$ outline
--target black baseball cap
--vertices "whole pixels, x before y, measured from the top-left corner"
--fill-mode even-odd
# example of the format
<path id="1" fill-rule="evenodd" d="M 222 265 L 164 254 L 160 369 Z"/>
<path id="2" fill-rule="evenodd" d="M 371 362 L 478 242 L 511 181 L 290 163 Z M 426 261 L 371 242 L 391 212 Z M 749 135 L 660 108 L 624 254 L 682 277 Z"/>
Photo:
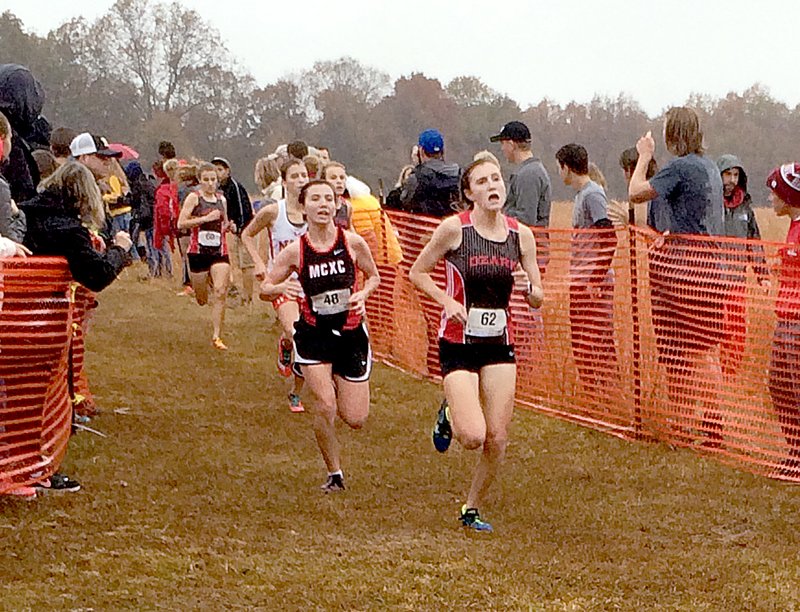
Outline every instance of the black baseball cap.
<path id="1" fill-rule="evenodd" d="M 530 131 L 526 125 L 519 121 L 512 121 L 505 124 L 498 135 L 490 137 L 490 142 L 496 142 L 504 140 L 509 140 L 517 142 L 526 142 L 531 140 L 531 135 Z"/>

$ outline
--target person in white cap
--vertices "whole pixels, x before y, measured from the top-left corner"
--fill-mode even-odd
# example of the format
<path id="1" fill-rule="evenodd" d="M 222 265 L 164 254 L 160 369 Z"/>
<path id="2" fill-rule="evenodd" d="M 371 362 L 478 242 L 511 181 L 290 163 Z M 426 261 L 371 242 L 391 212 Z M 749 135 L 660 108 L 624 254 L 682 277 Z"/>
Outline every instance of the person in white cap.
<path id="1" fill-rule="evenodd" d="M 121 153 L 108 148 L 100 137 L 84 132 L 75 137 L 70 144 L 70 150 L 72 157 L 87 167 L 98 180 L 108 177 L 111 173 L 110 160 L 121 157 Z"/>

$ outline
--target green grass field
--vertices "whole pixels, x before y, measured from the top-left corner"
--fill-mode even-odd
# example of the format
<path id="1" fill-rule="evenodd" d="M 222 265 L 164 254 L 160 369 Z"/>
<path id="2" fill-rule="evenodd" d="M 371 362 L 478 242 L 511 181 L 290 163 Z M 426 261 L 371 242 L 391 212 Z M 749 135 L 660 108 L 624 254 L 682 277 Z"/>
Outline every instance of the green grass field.
<path id="1" fill-rule="evenodd" d="M 341 430 L 348 491 L 328 498 L 318 491 L 325 472 L 314 442 L 308 414 L 293 416 L 285 405 L 286 383 L 274 370 L 276 327 L 263 304 L 250 316 L 242 308 L 228 310 L 227 355 L 211 349 L 208 314 L 163 282 L 140 283 L 133 269 L 102 295 L 89 337 L 89 372 L 102 414 L 92 424 L 108 438 L 83 433 L 73 438 L 63 470 L 83 483 L 81 493 L 44 496 L 33 502 L 0 500 L 0 610 L 237 609 L 282 610 L 642 610 L 788 610 L 800 608 L 799 489 L 735 471 L 688 452 L 628 442 L 522 410 L 516 413 L 506 468 L 483 513 L 497 528 L 493 537 L 469 537 L 455 520 L 475 457 L 455 447 L 444 457 L 434 452 L 428 432 L 442 393 L 437 386 L 378 365 L 372 378 L 373 401 L 370 421 L 360 433 Z"/>

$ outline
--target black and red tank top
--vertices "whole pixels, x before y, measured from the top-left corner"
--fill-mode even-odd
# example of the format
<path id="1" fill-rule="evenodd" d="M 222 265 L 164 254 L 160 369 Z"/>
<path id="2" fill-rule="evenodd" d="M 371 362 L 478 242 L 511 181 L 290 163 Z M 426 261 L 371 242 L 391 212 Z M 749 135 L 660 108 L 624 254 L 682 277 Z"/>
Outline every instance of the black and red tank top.
<path id="1" fill-rule="evenodd" d="M 303 321 L 313 326 L 336 330 L 347 330 L 356 328 L 361 322 L 361 317 L 350 310 L 349 297 L 357 291 L 356 265 L 348 247 L 348 242 L 344 230 L 336 227 L 337 234 L 334 243 L 330 249 L 324 252 L 318 251 L 312 245 L 307 234 L 300 237 L 300 255 L 298 275 L 305 296 L 301 302 L 301 316 Z"/>
<path id="2" fill-rule="evenodd" d="M 445 255 L 446 293 L 463 305 L 469 314 L 467 325 L 453 319 L 448 320 L 442 312 L 439 336 L 448 341 L 456 343 L 474 343 L 513 344 L 513 335 L 508 309 L 514 283 L 513 272 L 520 261 L 520 246 L 518 224 L 515 219 L 503 215 L 508 232 L 504 241 L 500 242 L 482 237 L 472 224 L 471 211 L 466 211 L 458 215 L 462 226 L 462 238 L 460 246 Z"/>
<path id="3" fill-rule="evenodd" d="M 221 214 L 220 219 L 191 228 L 191 235 L 188 253 L 194 254 L 217 255 L 223 256 L 228 254 L 223 225 L 225 217 L 225 208 L 220 194 L 216 194 L 216 200 L 212 202 L 205 200 L 200 192 L 196 192 L 198 199 L 198 203 L 192 212 L 192 217 L 201 217 L 208 214 L 213 210 L 219 210 Z"/>
<path id="4" fill-rule="evenodd" d="M 334 223 L 336 226 L 346 230 L 350 228 L 350 210 L 351 206 L 349 202 L 346 198 L 340 197 L 337 203 L 338 206 L 334 216 Z"/>

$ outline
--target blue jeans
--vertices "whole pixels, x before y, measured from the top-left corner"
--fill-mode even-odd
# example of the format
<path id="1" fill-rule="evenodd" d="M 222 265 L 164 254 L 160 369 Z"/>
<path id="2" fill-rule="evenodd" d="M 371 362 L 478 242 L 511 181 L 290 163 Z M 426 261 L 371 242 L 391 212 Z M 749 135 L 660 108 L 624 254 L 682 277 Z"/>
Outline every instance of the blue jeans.
<path id="1" fill-rule="evenodd" d="M 131 232 L 131 224 L 132 216 L 130 212 L 117 215 L 111 217 L 111 227 L 112 239 L 117 232 L 122 231 L 129 233 Z M 135 242 L 130 252 L 134 261 L 139 261 L 139 256 L 136 248 L 137 244 Z"/>
<path id="2" fill-rule="evenodd" d="M 156 248 L 154 244 L 154 229 L 152 228 L 145 231 L 147 243 L 148 264 L 151 277 L 172 276 L 172 262 L 168 239 L 166 237 L 162 238 L 162 243 L 161 248 Z"/>

